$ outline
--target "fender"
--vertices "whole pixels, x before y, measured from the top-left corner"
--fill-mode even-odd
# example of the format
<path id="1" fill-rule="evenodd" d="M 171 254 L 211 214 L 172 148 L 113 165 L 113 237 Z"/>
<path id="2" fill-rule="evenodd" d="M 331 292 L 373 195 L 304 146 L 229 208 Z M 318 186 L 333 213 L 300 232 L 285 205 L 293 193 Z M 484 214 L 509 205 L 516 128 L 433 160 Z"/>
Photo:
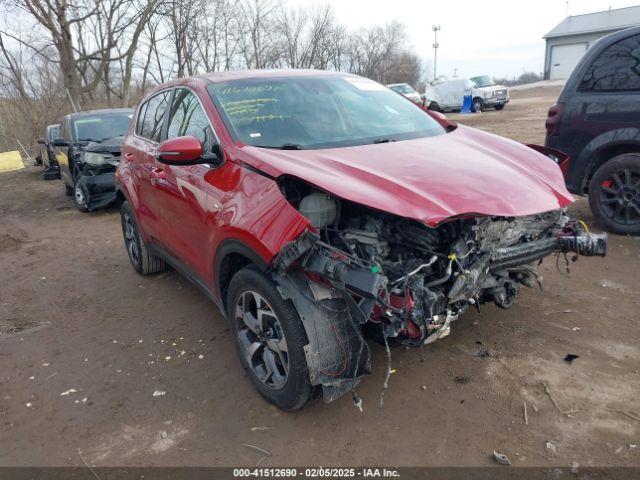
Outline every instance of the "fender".
<path id="1" fill-rule="evenodd" d="M 592 139 L 583 149 L 578 158 L 577 162 L 572 162 L 572 167 L 569 174 L 568 181 L 569 184 L 580 186 L 580 193 L 586 192 L 591 172 L 596 165 L 599 159 L 598 154 L 602 149 L 617 146 L 630 145 L 628 146 L 637 147 L 640 152 L 640 129 L 630 127 L 626 128 L 613 130 L 608 131 Z"/>

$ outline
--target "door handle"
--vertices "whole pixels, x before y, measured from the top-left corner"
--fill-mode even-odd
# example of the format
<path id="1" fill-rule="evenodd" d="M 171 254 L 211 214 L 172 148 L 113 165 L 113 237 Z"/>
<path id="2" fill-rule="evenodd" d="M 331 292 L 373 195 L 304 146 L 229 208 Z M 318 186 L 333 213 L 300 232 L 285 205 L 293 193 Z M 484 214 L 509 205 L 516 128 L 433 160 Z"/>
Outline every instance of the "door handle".
<path id="1" fill-rule="evenodd" d="M 163 179 L 163 180 L 167 178 L 166 172 L 164 169 L 157 167 L 153 167 L 151 170 L 151 175 L 157 179 Z"/>

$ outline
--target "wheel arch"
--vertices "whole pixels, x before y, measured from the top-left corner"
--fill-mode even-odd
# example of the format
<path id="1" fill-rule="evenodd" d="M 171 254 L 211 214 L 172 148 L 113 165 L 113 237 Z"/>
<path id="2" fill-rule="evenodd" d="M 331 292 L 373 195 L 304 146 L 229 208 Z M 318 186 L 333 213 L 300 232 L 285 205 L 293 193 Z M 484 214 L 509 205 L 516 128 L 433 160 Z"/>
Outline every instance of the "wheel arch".
<path id="1" fill-rule="evenodd" d="M 623 154 L 632 153 L 640 153 L 640 129 L 634 128 L 612 130 L 599 135 L 586 145 L 581 154 L 579 164 L 583 166 L 581 192 L 588 193 L 588 186 L 597 169 L 605 163 L 615 157 Z"/>
<path id="2" fill-rule="evenodd" d="M 254 265 L 263 271 L 267 270 L 268 264 L 260 255 L 240 240 L 234 239 L 228 239 L 223 242 L 217 250 L 214 262 L 214 293 L 220 300 L 220 304 L 224 314 L 226 314 L 226 298 L 230 281 L 237 272 L 249 265 Z"/>
<path id="3" fill-rule="evenodd" d="M 116 191 L 116 200 L 115 202 L 118 208 L 121 208 L 122 204 L 126 201 L 128 201 L 128 200 L 121 188 L 117 188 Z"/>

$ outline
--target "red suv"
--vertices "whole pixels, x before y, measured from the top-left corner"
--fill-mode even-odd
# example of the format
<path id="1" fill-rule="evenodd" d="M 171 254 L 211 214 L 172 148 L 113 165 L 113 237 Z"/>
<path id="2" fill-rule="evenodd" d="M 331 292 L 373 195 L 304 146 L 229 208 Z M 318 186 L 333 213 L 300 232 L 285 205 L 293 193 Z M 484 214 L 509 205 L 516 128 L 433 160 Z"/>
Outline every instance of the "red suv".
<path id="1" fill-rule="evenodd" d="M 448 335 L 451 323 L 469 307 L 491 302 L 503 308 L 511 307 L 521 286 L 535 286 L 540 280 L 536 264 L 549 254 L 571 252 L 589 256 L 606 254 L 606 235 L 595 235 L 565 213 L 565 207 L 572 202 L 556 160 L 560 154 L 530 147 L 448 121 L 444 116 L 427 111 L 383 86 L 355 75 L 314 71 L 244 71 L 181 79 L 154 89 L 139 106 L 122 148 L 122 159 L 116 175 L 125 244 L 134 269 L 143 275 L 159 272 L 169 263 L 200 287 L 230 320 L 232 334 L 242 363 L 259 392 L 281 408 L 293 411 L 321 393 L 327 402 L 355 389 L 362 377 L 371 371 L 367 334 L 386 345 L 390 363 L 390 343 L 422 346 Z"/>

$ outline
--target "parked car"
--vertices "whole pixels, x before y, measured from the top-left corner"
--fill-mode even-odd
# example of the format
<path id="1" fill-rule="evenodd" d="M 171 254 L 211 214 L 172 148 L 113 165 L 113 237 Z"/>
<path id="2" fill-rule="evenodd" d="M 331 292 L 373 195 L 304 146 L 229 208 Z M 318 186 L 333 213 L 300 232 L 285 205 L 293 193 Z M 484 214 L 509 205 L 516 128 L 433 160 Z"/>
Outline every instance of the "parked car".
<path id="1" fill-rule="evenodd" d="M 472 92 L 474 108 L 478 111 L 482 111 L 488 107 L 492 107 L 496 110 L 502 110 L 510 100 L 509 90 L 507 86 L 496 84 L 488 75 L 481 75 L 483 76 L 471 77 L 470 80 L 473 84 Z"/>
<path id="2" fill-rule="evenodd" d="M 44 165 L 43 178 L 46 180 L 51 180 L 60 178 L 59 167 L 56 157 L 56 154 L 54 144 L 54 140 L 59 137 L 60 128 L 60 124 L 54 124 L 46 127 L 45 136 L 37 141 L 40 146 L 41 146 L 37 155 L 41 161 L 36 163 Z"/>
<path id="3" fill-rule="evenodd" d="M 407 98 L 417 104 L 422 105 L 423 100 L 421 95 L 412 87 L 406 83 L 397 83 L 393 84 L 387 85 L 387 87 L 396 92 Z"/>
<path id="4" fill-rule="evenodd" d="M 427 86 L 425 95 L 429 102 L 427 105 L 431 110 L 440 111 L 456 111 L 461 109 L 463 102 L 465 96 L 471 95 L 476 112 L 480 112 L 491 106 L 497 110 L 502 110 L 506 104 L 510 101 L 509 89 L 501 85 L 497 85 L 487 76 L 469 78 L 460 78 L 445 80 L 439 80 Z"/>
<path id="5" fill-rule="evenodd" d="M 65 116 L 60 127 L 60 138 L 53 141 L 57 149 L 57 156 L 61 178 L 67 195 L 73 195 L 77 208 L 84 212 L 92 211 L 106 206 L 116 201 L 114 180 L 115 170 L 120 160 L 120 149 L 123 137 L 129 126 L 133 113 L 132 109 L 120 108 L 79 112 Z"/>
<path id="6" fill-rule="evenodd" d="M 156 88 L 143 99 L 122 145 L 123 159 L 115 174 L 124 241 L 133 268 L 142 276 L 160 271 L 169 263 L 200 287 L 228 317 L 240 360 L 259 393 L 286 411 L 299 408 L 321 392 L 326 402 L 351 391 L 370 370 L 371 352 L 361 332 L 365 325 L 387 345 L 392 339 L 414 348 L 447 336 L 452 323 L 470 306 L 492 301 L 504 309 L 513 305 L 520 285 L 534 286 L 541 278 L 534 263 L 554 252 L 577 252 L 585 256 L 606 254 L 606 234 L 590 234 L 564 211 L 572 201 L 557 163 L 528 146 L 448 121 L 442 114 L 426 111 L 371 80 L 337 72 L 301 71 L 240 71 L 180 79 Z"/>
<path id="7" fill-rule="evenodd" d="M 621 234 L 640 235 L 640 69 L 638 65 L 640 46 L 640 27 L 634 27 L 603 37 L 590 48 L 575 68 L 566 83 L 555 105 L 550 108 L 546 122 L 546 145 L 565 152 L 572 158 L 566 182 L 569 190 L 577 195 L 588 195 L 592 212 L 606 230 Z"/>

